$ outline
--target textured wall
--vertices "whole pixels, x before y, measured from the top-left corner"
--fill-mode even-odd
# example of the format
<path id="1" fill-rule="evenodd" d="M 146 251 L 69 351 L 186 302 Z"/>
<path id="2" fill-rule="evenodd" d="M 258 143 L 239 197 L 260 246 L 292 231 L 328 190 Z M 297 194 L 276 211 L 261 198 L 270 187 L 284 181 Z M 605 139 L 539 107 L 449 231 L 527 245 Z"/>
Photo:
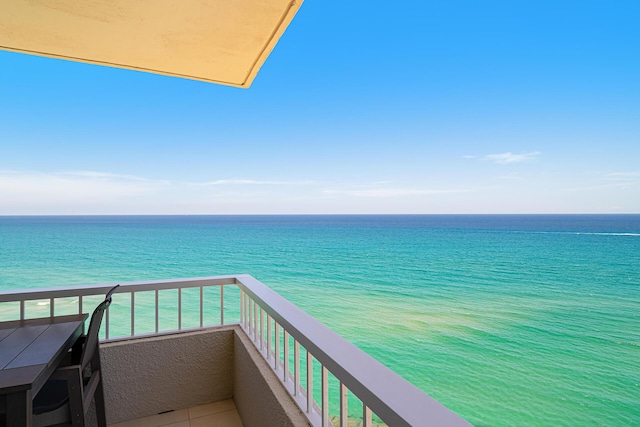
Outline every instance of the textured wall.
<path id="1" fill-rule="evenodd" d="M 234 349 L 234 359 L 235 367 L 233 385 L 233 393 L 236 406 L 245 427 L 281 427 L 310 426 L 309 422 L 295 404 L 274 373 L 244 333 L 239 329 L 235 336 Z"/>
<path id="2" fill-rule="evenodd" d="M 108 424 L 144 417 L 170 410 L 176 410 L 233 398 L 245 427 L 266 427 L 309 426 L 307 419 L 295 404 L 273 372 L 238 325 L 146 338 L 136 338 L 103 344 L 100 348 L 104 377 L 107 417 Z M 94 414 L 89 417 L 93 426 Z"/>
<path id="3" fill-rule="evenodd" d="M 160 412 L 196 406 L 233 397 L 234 347 L 234 327 L 223 327 L 209 330 L 146 338 L 142 338 L 103 344 L 100 349 L 103 368 L 108 423 L 114 423 L 156 414 Z"/>

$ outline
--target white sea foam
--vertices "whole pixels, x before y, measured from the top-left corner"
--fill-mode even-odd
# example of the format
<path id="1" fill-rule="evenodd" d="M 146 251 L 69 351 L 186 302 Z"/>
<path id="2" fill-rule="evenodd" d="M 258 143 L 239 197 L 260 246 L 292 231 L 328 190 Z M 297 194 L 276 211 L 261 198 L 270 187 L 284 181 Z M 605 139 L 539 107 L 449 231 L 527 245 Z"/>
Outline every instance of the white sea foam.
<path id="1" fill-rule="evenodd" d="M 611 236 L 625 236 L 640 237 L 640 233 L 620 233 L 592 232 L 575 232 L 577 233 L 572 233 L 570 234 L 583 235 L 592 235 Z"/>

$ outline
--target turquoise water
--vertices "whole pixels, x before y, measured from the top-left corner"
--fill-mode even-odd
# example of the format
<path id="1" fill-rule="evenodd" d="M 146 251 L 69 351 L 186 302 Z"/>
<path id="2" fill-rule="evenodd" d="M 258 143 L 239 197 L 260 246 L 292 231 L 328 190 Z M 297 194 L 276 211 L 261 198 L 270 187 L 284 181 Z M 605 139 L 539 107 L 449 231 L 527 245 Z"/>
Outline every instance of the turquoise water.
<path id="1" fill-rule="evenodd" d="M 0 290 L 242 273 L 248 273 L 267 284 L 472 423 L 483 426 L 640 426 L 640 215 L 546 216 L 244 216 L 124 217 L 0 217 Z"/>

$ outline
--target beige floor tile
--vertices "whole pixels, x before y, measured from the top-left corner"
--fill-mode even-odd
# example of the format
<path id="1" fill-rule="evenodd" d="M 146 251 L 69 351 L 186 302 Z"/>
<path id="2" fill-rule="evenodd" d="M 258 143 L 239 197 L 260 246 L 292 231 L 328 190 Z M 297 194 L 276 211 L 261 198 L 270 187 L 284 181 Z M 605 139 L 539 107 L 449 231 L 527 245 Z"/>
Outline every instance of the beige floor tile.
<path id="1" fill-rule="evenodd" d="M 221 412 L 197 418 L 191 419 L 191 427 L 243 427 L 242 422 L 237 411 L 235 410 L 229 410 L 227 411 Z"/>
<path id="2" fill-rule="evenodd" d="M 191 427 L 190 421 L 181 421 L 181 422 L 170 424 L 162 426 L 163 427 Z"/>
<path id="3" fill-rule="evenodd" d="M 110 427 L 159 427 L 177 423 L 180 422 L 189 420 L 189 413 L 187 409 L 175 411 L 154 415 L 147 417 L 116 424 L 111 424 Z"/>
<path id="4" fill-rule="evenodd" d="M 116 424 L 112 424 L 108 427 L 242 427 L 242 423 L 232 398 L 228 400 L 221 401 L 192 408 L 155 415 L 139 419 Z"/>
<path id="5" fill-rule="evenodd" d="M 192 419 L 201 417 L 217 413 L 236 409 L 233 399 L 228 400 L 220 401 L 196 407 L 189 408 L 189 418 Z"/>

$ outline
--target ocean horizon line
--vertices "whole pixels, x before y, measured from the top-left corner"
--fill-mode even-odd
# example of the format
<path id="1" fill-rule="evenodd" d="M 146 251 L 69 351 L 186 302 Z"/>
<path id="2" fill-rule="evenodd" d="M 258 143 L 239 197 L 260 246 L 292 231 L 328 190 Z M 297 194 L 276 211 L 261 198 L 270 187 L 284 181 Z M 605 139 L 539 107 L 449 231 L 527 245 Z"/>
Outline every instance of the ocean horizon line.
<path id="1" fill-rule="evenodd" d="M 8 218 L 15 217 L 233 217 L 248 217 L 305 216 L 309 217 L 314 216 L 334 217 L 343 216 L 373 216 L 394 216 L 398 217 L 403 216 L 429 216 L 433 217 L 440 216 L 456 216 L 460 217 L 465 216 L 489 216 L 496 217 L 503 216 L 507 217 L 526 216 L 545 216 L 549 217 L 554 216 L 640 216 L 640 212 L 636 213 L 254 213 L 250 214 L 244 213 L 193 214 L 189 213 L 179 214 L 180 213 L 166 214 L 57 214 L 0 214 L 0 217 Z"/>

